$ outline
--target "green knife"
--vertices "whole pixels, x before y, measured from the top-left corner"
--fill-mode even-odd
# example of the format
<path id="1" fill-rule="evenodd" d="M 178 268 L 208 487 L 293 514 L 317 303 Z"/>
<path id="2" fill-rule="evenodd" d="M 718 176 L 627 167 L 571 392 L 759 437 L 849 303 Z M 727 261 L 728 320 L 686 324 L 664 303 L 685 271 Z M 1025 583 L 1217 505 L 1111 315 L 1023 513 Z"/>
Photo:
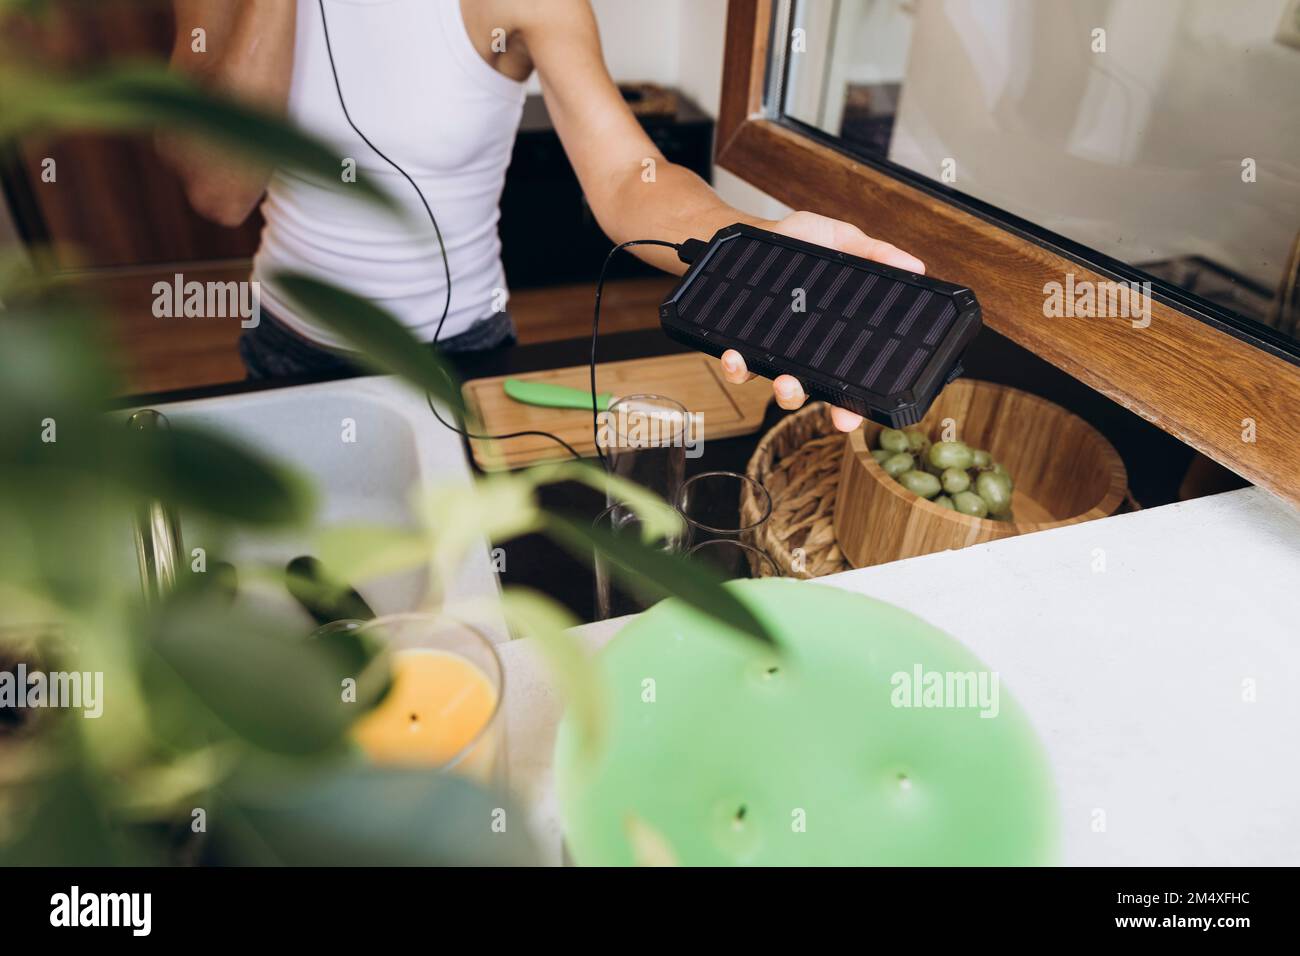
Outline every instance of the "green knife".
<path id="1" fill-rule="evenodd" d="M 536 406 L 586 410 L 592 410 L 592 396 L 590 391 L 551 383 L 529 381 L 507 377 L 503 386 L 506 395 L 515 401 Z M 613 394 L 607 392 L 596 395 L 597 408 L 601 410 L 608 409 L 615 400 Z"/>

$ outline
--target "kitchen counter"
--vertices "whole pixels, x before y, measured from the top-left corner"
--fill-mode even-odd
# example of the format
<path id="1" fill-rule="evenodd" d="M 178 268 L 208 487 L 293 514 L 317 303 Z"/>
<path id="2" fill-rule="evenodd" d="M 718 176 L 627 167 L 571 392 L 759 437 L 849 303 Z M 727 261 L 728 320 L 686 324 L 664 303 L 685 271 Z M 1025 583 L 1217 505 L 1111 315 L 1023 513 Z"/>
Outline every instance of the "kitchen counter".
<path id="1" fill-rule="evenodd" d="M 843 573 L 819 581 L 897 604 L 950 633 L 999 673 L 1003 688 L 1021 703 L 1045 745 L 1057 784 L 1064 865 L 1295 865 L 1300 862 L 1300 566 L 1300 514 L 1264 492 L 1251 488 L 954 551 Z M 560 831 L 551 784 L 551 752 L 562 705 L 532 641 L 515 641 L 500 647 L 506 671 L 509 762 L 511 787 L 528 810 L 546 862 L 559 863 Z M 627 619 L 587 625 L 575 632 L 593 650 L 611 639 Z"/>
<path id="2" fill-rule="evenodd" d="M 1186 446 L 994 332 L 986 329 L 969 348 L 963 360 L 969 377 L 999 382 L 1036 393 L 1070 409 L 1105 434 L 1122 456 L 1129 471 L 1130 490 L 1143 505 L 1161 504 L 1174 500 L 1193 453 Z M 538 588 L 560 601 L 582 620 L 591 620 L 593 584 L 590 567 L 541 535 L 531 535 L 506 543 L 501 584 Z M 587 364 L 590 352 L 590 339 L 576 339 L 447 356 L 463 380 Z M 760 429 L 754 435 L 708 441 L 701 458 L 686 460 L 687 475 L 710 470 L 744 471 L 759 437 L 787 414 L 772 404 Z M 245 382 L 122 399 L 123 408 L 268 392 L 284 387 L 356 378 L 336 375 L 275 382 Z M 599 347 L 600 361 L 616 361 L 686 351 L 656 329 L 602 335 Z M 549 507 L 565 510 L 579 519 L 593 519 L 604 507 L 604 497 L 582 486 L 567 484 L 541 490 L 542 501 Z M 444 455 L 459 445 L 468 459 L 468 445 L 413 404 L 409 415 L 421 442 L 433 441 Z M 265 442 L 274 445 L 281 439 L 268 433 Z M 259 445 L 256 433 L 246 436 Z"/>
<path id="3" fill-rule="evenodd" d="M 821 579 L 823 584 L 859 591 L 907 608 L 949 632 L 1001 674 L 1002 685 L 1022 703 L 1046 744 L 1060 791 L 1064 863 L 1300 863 L 1300 637 L 1300 516 L 1254 488 Z M 994 333 L 985 333 L 965 356 L 969 375 L 1027 389 L 1068 407 L 1104 432 L 1125 459 L 1135 497 L 1147 506 L 1172 501 L 1192 453 L 1182 444 Z M 530 641 L 503 644 L 512 784 L 530 812 L 548 862 L 559 862 L 559 829 L 549 779 L 552 744 L 561 705 Z M 503 583 L 535 587 L 566 603 L 584 621 L 591 615 L 592 581 L 589 568 L 538 535 L 509 542 Z M 463 379 L 583 364 L 591 343 L 573 340 L 453 358 Z M 464 443 L 430 418 L 420 401 L 401 401 L 400 413 L 414 438 L 425 477 L 448 466 L 465 473 Z M 602 337 L 599 357 L 610 361 L 681 351 L 656 330 Z M 702 458 L 688 461 L 688 472 L 715 469 L 743 470 L 759 434 L 709 442 Z M 233 385 L 122 400 L 126 407 L 263 392 L 289 383 Z M 542 493 L 547 505 L 594 517 L 604 499 L 576 486 L 557 486 Z M 256 445 L 292 444 L 303 423 L 290 418 L 276 426 L 250 419 L 244 436 Z M 594 648 L 614 636 L 620 622 L 604 622 L 580 629 L 581 638 Z M 391 386 L 373 380 L 339 387 L 353 399 Z M 223 418 L 255 403 L 195 402 Z M 311 467 L 309 454 L 286 445 L 280 452 Z M 334 481 L 348 470 L 320 461 L 319 470 Z M 344 497 L 363 510 L 393 504 Z M 390 446 L 392 429 L 366 430 Z M 771 406 L 763 431 L 786 414 Z"/>

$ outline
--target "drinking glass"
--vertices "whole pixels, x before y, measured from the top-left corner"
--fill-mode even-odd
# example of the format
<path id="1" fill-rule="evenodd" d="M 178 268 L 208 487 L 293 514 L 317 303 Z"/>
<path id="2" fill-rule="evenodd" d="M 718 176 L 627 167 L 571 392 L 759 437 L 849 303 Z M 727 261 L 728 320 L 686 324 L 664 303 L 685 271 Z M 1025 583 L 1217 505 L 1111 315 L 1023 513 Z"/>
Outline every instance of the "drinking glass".
<path id="1" fill-rule="evenodd" d="M 771 515 L 772 507 L 770 495 L 761 483 L 745 475 L 724 471 L 714 471 L 696 475 L 683 484 L 677 495 L 676 505 L 685 522 L 688 546 L 712 540 L 732 540 L 755 546 L 759 543 L 761 530 Z M 746 489 L 757 506 L 757 516 L 747 520 L 741 518 L 742 495 Z"/>
<path id="2" fill-rule="evenodd" d="M 393 684 L 384 700 L 354 725 L 354 736 L 364 752 L 377 763 L 438 768 L 460 774 L 488 787 L 504 789 L 506 778 L 505 719 L 503 703 L 504 672 L 492 642 L 481 632 L 458 620 L 432 614 L 410 613 L 376 618 L 356 630 L 361 639 L 374 641 L 392 651 Z"/>
<path id="3" fill-rule="evenodd" d="M 624 587 L 614 580 L 610 563 L 601 552 L 596 551 L 594 558 L 595 586 L 595 620 L 602 620 L 640 612 L 657 602 L 658 597 L 648 597 Z M 634 536 L 640 540 L 644 527 L 639 517 L 621 504 L 614 504 L 604 510 L 594 522 L 594 527 L 620 535 Z M 666 552 L 680 551 L 683 535 L 679 534 L 649 542 L 650 546 Z"/>
<path id="4" fill-rule="evenodd" d="M 681 487 L 685 468 L 685 450 L 691 425 L 690 416 L 681 404 L 669 398 L 651 394 L 636 394 L 618 398 L 600 417 L 599 441 L 605 450 L 611 472 L 619 477 L 630 480 L 671 502 Z M 616 501 L 610 495 L 606 505 L 615 505 Z"/>
<path id="5" fill-rule="evenodd" d="M 687 552 L 690 558 L 704 562 L 721 572 L 727 580 L 781 576 L 772 558 L 762 550 L 737 540 L 716 538 L 695 545 Z"/>

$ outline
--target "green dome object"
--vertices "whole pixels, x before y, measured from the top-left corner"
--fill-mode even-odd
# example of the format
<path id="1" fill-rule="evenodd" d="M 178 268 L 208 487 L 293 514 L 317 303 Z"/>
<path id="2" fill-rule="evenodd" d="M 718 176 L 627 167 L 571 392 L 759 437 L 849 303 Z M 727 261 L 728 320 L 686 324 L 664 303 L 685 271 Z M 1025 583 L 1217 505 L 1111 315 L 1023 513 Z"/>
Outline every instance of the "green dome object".
<path id="1" fill-rule="evenodd" d="M 591 757 L 582 755 L 571 715 L 561 723 L 556 750 L 556 784 L 570 855 L 582 866 L 675 861 L 684 865 L 1030 865 L 1055 863 L 1058 816 L 1048 763 L 1026 716 L 979 660 L 945 633 L 898 607 L 838 589 L 785 579 L 763 579 L 729 584 L 782 642 L 779 654 L 767 650 L 676 600 L 665 600 L 626 627 L 597 657 L 607 705 L 601 743 Z"/>

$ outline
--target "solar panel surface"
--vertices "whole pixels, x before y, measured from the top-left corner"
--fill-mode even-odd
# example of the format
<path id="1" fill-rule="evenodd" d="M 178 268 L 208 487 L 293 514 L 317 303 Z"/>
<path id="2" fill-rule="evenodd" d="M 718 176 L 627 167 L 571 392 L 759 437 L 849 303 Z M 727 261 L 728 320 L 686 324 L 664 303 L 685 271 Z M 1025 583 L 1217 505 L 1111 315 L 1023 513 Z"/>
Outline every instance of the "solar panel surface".
<path id="1" fill-rule="evenodd" d="M 660 308 L 665 333 L 684 343 L 715 355 L 733 347 L 742 354 L 751 370 L 771 378 L 786 372 L 800 379 L 809 394 L 898 427 L 920 420 L 942 386 L 960 373 L 960 356 L 981 326 L 979 306 L 970 289 L 882 265 L 741 224 L 719 231 Z"/>

